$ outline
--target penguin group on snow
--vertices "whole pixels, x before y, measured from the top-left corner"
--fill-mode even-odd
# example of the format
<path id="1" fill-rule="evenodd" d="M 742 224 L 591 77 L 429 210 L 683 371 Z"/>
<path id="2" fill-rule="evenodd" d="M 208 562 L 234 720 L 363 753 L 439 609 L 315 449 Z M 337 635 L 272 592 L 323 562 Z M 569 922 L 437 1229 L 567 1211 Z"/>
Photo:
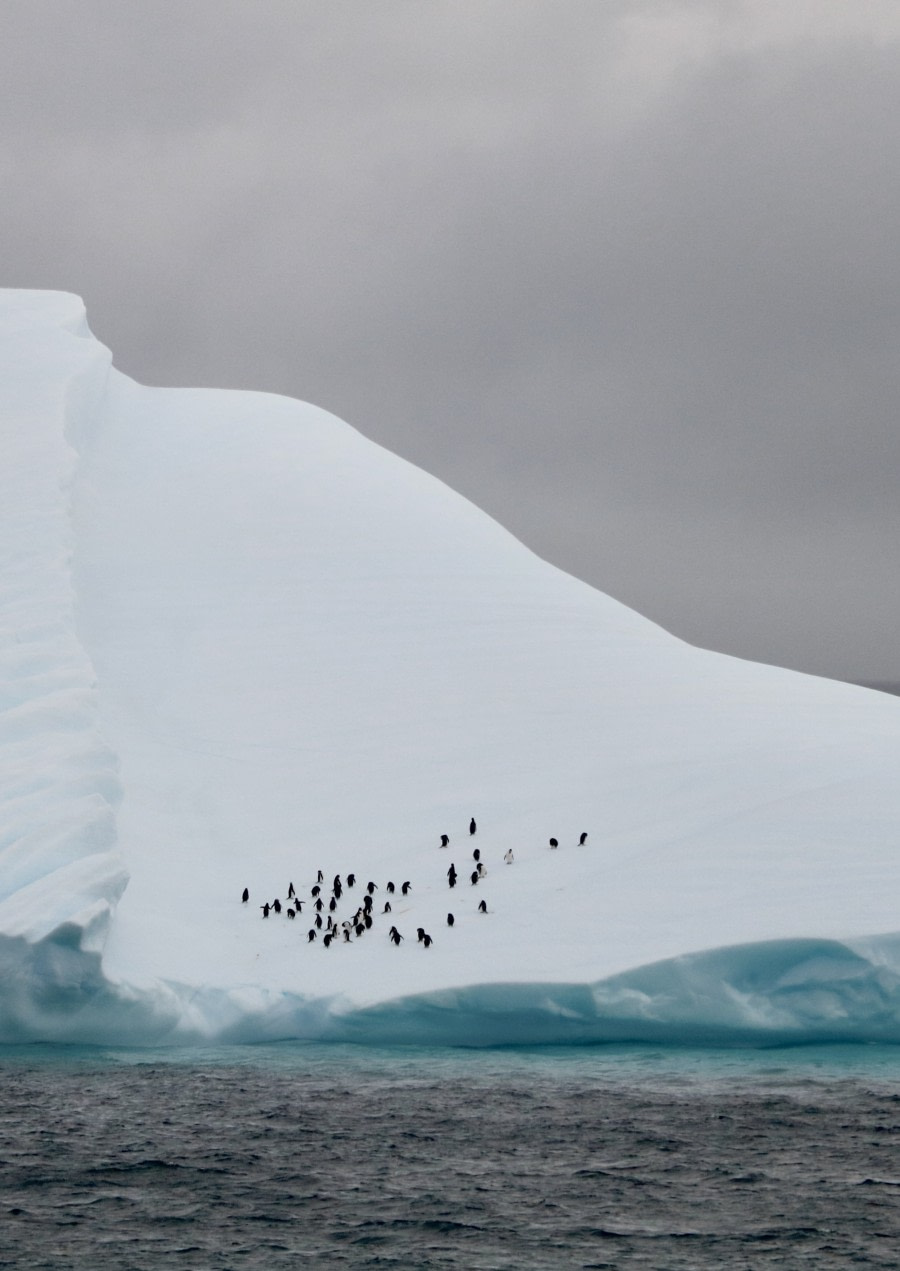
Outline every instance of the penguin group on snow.
<path id="1" fill-rule="evenodd" d="M 379 885 L 374 881 L 368 880 L 361 902 L 353 913 L 339 922 L 338 909 L 345 893 L 353 890 L 356 883 L 356 873 L 347 873 L 343 882 L 339 873 L 334 876 L 327 905 L 327 917 L 322 917 L 327 903 L 323 898 L 324 872 L 318 869 L 315 883 L 310 888 L 309 898 L 316 913 L 314 924 L 307 932 L 307 944 L 315 943 L 322 932 L 322 946 L 327 949 L 339 940 L 347 944 L 357 941 L 373 928 L 373 896 Z M 260 905 L 263 919 L 268 919 L 272 911 L 278 916 L 284 911 L 290 920 L 296 920 L 307 900 L 298 896 L 294 883 L 290 880 L 285 904 L 277 897 Z M 470 875 L 470 884 L 476 887 L 487 875 L 487 869 L 481 858 L 481 851 L 476 847 L 471 855 L 475 867 Z M 433 938 L 423 927 L 417 927 L 417 943 L 428 949 L 434 943 Z M 398 947 L 404 938 L 396 926 L 392 925 L 387 933 L 390 941 Z M 446 872 L 449 888 L 455 888 L 458 876 L 454 863 Z M 407 897 L 412 889 L 412 881 L 404 880 L 400 887 L 401 897 Z M 396 895 L 396 884 L 390 879 L 385 885 L 386 895 Z M 502 859 L 507 865 L 514 862 L 513 849 L 509 847 Z M 479 914 L 489 913 L 486 900 L 482 899 L 476 907 Z M 450 841 L 448 834 L 440 834 L 440 848 L 448 848 Z M 382 916 L 393 913 L 390 900 L 386 900 L 381 912 Z M 476 835 L 477 824 L 473 816 L 469 824 L 469 837 Z M 249 888 L 244 887 L 241 897 L 242 904 L 248 904 L 250 896 Z M 585 846 L 588 836 L 586 831 L 579 834 L 578 845 Z M 559 849 L 557 837 L 551 837 L 548 842 L 551 850 Z M 446 921 L 449 928 L 455 925 L 455 915 L 448 912 Z"/>

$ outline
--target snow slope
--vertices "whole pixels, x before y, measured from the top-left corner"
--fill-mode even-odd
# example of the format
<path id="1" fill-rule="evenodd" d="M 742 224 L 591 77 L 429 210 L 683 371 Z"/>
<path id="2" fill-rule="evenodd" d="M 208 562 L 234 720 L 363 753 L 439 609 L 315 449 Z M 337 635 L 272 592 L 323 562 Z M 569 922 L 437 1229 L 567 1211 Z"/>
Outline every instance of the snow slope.
<path id="1" fill-rule="evenodd" d="M 54 293 L 0 292 L 0 1040 L 141 1041 L 288 1037 L 486 1043 L 621 1039 L 761 1042 L 839 1038 L 900 1040 L 900 929 L 896 853 L 900 820 L 900 700 L 696 649 L 539 559 L 463 498 L 315 407 L 263 394 L 142 388 L 113 369 L 75 297 Z M 366 881 L 376 882 L 373 929 L 347 943 L 307 942 L 317 870 L 359 879 L 334 911 L 339 922 L 359 906 Z M 286 895 L 291 880 L 305 903 L 301 917 L 261 916 L 262 902 Z M 488 876 L 471 885 L 473 847 L 480 848 Z M 405 938 L 396 948 L 386 934 L 392 921 Z M 452 891 L 445 876 L 452 860 L 461 877 Z M 415 937 L 421 925 L 435 940 L 427 950 Z M 393 879 L 392 915 L 380 914 Z"/>

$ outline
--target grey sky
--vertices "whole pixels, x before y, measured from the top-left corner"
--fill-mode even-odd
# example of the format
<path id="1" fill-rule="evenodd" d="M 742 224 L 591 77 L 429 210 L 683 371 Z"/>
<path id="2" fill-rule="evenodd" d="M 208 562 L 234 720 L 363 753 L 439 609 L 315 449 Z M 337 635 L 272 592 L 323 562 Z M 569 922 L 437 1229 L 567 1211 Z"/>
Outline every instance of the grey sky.
<path id="1" fill-rule="evenodd" d="M 84 296 L 94 332 L 113 348 L 118 367 L 146 383 L 264 388 L 316 401 L 468 495 L 537 551 L 697 644 L 845 678 L 899 679 L 900 404 L 900 7 L 892 0 L 283 0 L 5 0 L 0 47 L 3 285 L 70 289 Z"/>

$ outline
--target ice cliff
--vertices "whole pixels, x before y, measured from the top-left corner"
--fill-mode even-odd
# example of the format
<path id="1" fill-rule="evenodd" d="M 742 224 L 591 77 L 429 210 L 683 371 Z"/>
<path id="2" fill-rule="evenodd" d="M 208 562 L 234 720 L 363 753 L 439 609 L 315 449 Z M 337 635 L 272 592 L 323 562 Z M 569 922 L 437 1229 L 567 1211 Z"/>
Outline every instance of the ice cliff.
<path id="1" fill-rule="evenodd" d="M 265 394 L 143 388 L 115 370 L 71 295 L 6 291 L 0 303 L 0 1042 L 312 1038 L 476 1044 L 634 1039 L 755 1043 L 833 1039 L 900 1041 L 900 891 L 896 856 L 900 821 L 900 700 L 695 649 L 536 557 L 467 501 L 318 408 Z M 296 919 L 259 909 L 292 884 L 305 904 Z M 372 929 L 342 933 L 373 881 Z M 313 941 L 313 887 L 323 871 L 324 926 Z M 488 873 L 471 883 L 476 847 Z M 344 890 L 329 912 L 334 875 Z M 326 948 L 327 918 L 341 934 Z"/>

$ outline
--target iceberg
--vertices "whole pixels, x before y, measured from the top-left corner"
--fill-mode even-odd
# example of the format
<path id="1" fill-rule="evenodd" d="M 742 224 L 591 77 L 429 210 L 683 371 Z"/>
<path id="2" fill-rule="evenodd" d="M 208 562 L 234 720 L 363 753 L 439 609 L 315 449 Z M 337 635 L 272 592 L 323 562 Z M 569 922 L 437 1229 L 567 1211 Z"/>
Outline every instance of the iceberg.
<path id="1" fill-rule="evenodd" d="M 82 301 L 63 293 L 3 291 L 0 306 L 0 1042 L 179 1043 L 289 1039 L 480 1045 L 638 1040 L 743 1045 L 835 1040 L 900 1041 L 900 922 L 897 895 L 900 795 L 900 699 L 695 648 L 536 556 L 470 502 L 317 407 L 262 393 L 143 387 L 119 372 L 88 327 Z M 322 874 L 322 928 L 316 928 L 313 890 Z M 289 920 L 289 888 L 304 904 Z"/>

